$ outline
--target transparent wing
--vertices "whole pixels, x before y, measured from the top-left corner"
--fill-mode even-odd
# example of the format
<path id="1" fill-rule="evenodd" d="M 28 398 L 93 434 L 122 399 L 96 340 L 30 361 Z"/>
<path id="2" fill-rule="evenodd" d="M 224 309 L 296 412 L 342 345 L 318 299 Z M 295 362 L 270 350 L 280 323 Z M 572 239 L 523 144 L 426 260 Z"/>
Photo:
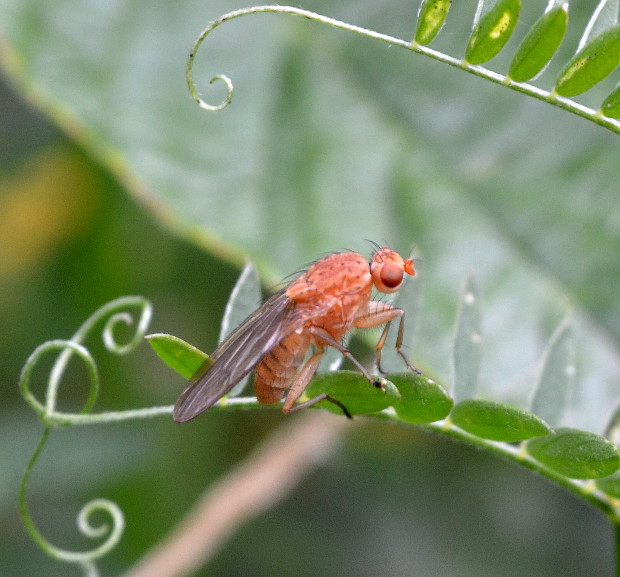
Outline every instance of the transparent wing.
<path id="1" fill-rule="evenodd" d="M 305 320 L 300 315 L 295 313 L 295 303 L 286 296 L 285 289 L 274 295 L 235 329 L 216 349 L 210 357 L 213 363 L 206 372 L 199 370 L 182 393 L 176 403 L 173 414 L 175 421 L 184 422 L 193 418 L 210 407 L 231 390 L 235 384 L 255 368 L 261 358 L 271 350 L 284 338 L 302 326 Z"/>

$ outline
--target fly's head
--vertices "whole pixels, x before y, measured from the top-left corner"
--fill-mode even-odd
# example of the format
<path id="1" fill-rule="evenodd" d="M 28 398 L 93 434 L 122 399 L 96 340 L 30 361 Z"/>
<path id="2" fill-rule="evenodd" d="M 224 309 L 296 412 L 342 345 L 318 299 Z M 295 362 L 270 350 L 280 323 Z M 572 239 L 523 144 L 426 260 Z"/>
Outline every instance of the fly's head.
<path id="1" fill-rule="evenodd" d="M 380 248 L 373 256 L 370 265 L 370 270 L 374 286 L 381 292 L 386 293 L 393 293 L 400 289 L 405 273 L 412 276 L 415 274 L 413 259 L 404 259 L 395 251 L 389 248 Z"/>

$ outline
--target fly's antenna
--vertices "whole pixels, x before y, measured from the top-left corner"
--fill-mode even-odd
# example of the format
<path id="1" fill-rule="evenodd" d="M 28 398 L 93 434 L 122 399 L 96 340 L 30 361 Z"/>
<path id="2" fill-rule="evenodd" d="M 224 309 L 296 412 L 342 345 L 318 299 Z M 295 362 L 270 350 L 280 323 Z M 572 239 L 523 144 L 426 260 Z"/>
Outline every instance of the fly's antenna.
<path id="1" fill-rule="evenodd" d="M 409 250 L 408 255 L 409 256 L 405 257 L 413 261 L 417 265 L 420 263 L 424 263 L 424 258 L 420 256 L 415 256 L 415 253 L 419 253 L 418 246 L 415 242 L 411 247 L 410 252 Z"/>
<path id="2" fill-rule="evenodd" d="M 382 248 L 376 241 L 368 239 L 364 239 L 372 248 L 372 253 L 369 258 L 370 261 L 376 252 Z"/>

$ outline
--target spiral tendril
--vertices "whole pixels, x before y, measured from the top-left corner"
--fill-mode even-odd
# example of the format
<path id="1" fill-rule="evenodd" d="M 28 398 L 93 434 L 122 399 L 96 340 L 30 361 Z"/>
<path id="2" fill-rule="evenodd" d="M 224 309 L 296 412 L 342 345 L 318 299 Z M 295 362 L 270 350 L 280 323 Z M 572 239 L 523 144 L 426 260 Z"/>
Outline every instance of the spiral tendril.
<path id="1" fill-rule="evenodd" d="M 217 75 L 210 80 L 210 84 L 214 84 L 217 81 L 223 81 L 226 87 L 227 93 L 223 101 L 217 105 L 211 105 L 202 99 L 195 85 L 193 78 L 193 66 L 196 54 L 202 43 L 209 33 L 226 19 L 225 16 L 212 22 L 203 31 L 195 42 L 189 55 L 186 67 L 186 78 L 189 90 L 193 98 L 199 105 L 203 109 L 214 112 L 224 109 L 232 101 L 234 89 L 232 81 L 226 75 Z"/>
<path id="2" fill-rule="evenodd" d="M 79 552 L 66 550 L 55 546 L 42 536 L 36 527 L 29 513 L 27 506 L 26 492 L 28 481 L 36 463 L 41 454 L 48 439 L 52 427 L 46 427 L 39 443 L 28 464 L 20 485 L 19 498 L 20 513 L 24 524 L 29 534 L 42 550 L 55 559 L 68 563 L 73 563 L 81 565 L 86 575 L 94 575 L 98 574 L 93 562 L 106 554 L 118 544 L 124 530 L 125 524 L 123 513 L 115 503 L 104 499 L 95 499 L 84 506 L 79 513 L 77 520 L 78 528 L 82 534 L 90 538 L 103 538 L 107 533 L 107 538 L 101 545 L 89 551 Z M 89 519 L 96 510 L 109 515 L 112 521 L 111 525 L 92 526 Z"/>
<path id="3" fill-rule="evenodd" d="M 133 337 L 125 345 L 119 345 L 116 341 L 114 335 L 114 327 L 121 322 L 128 326 L 132 326 L 134 321 L 132 316 L 126 312 L 120 312 L 111 316 L 106 323 L 102 335 L 105 346 L 111 352 L 121 355 L 128 354 L 139 344 L 146 332 L 152 316 L 152 305 L 140 297 L 125 297 L 112 302 L 119 304 L 122 300 L 122 306 L 126 306 L 131 304 L 142 306 L 141 314 Z"/>
<path id="4" fill-rule="evenodd" d="M 106 499 L 96 499 L 84 505 L 77 518 L 78 530 L 86 537 L 94 539 L 106 538 L 99 546 L 89 551 L 79 552 L 65 550 L 55 546 L 45 539 L 38 530 L 28 511 L 26 494 L 29 479 L 53 428 L 64 425 L 106 422 L 170 413 L 172 407 L 156 407 L 139 410 L 103 413 L 96 415 L 89 414 L 96 400 L 99 388 L 99 376 L 95 361 L 88 349 L 82 344 L 92 331 L 97 323 L 108 317 L 103 329 L 102 338 L 108 351 L 117 354 L 126 354 L 132 351 L 142 339 L 148 328 L 152 314 L 152 307 L 149 301 L 141 297 L 132 296 L 120 298 L 106 304 L 90 316 L 70 340 L 51 340 L 36 348 L 23 367 L 19 385 L 22 396 L 35 411 L 45 426 L 41 439 L 28 464 L 20 485 L 19 498 L 20 513 L 27 531 L 43 551 L 58 560 L 80 565 L 85 575 L 95 577 L 99 574 L 94 561 L 105 555 L 118 544 L 125 527 L 124 515 L 118 505 Z M 59 387 L 69 361 L 74 355 L 84 362 L 90 378 L 88 397 L 80 414 L 61 413 L 56 410 Z M 50 372 L 45 393 L 45 403 L 40 402 L 30 389 L 30 382 L 33 370 L 41 358 L 48 353 L 61 350 Z M 140 307 L 140 314 L 134 334 L 126 344 L 119 344 L 114 337 L 114 329 L 120 323 L 130 326 L 134 326 L 134 318 L 122 308 Z M 92 514 L 102 512 L 111 518 L 111 523 L 92 525 Z"/>
<path id="5" fill-rule="evenodd" d="M 58 383 L 62 375 L 55 370 L 62 357 L 75 354 L 84 362 L 89 373 L 90 381 L 89 396 L 82 410 L 87 413 L 92 407 L 97 397 L 99 385 L 99 377 L 95 361 L 89 351 L 79 343 L 63 340 L 52 340 L 41 345 L 31 354 L 23 368 L 20 381 L 20 391 L 25 400 L 35 411 L 46 425 L 51 426 L 67 423 L 55 421 Z M 30 391 L 30 380 L 32 372 L 41 357 L 48 352 L 59 349 L 62 351 L 51 372 L 45 397 L 46 401 L 44 406 Z"/>
<path id="6" fill-rule="evenodd" d="M 102 338 L 107 349 L 112 353 L 121 355 L 128 354 L 140 343 L 146 332 L 152 316 L 152 304 L 142 297 L 131 296 L 120 298 L 106 304 L 90 316 L 70 340 L 52 340 L 41 345 L 31 354 L 23 368 L 20 381 L 20 390 L 25 400 L 35 411 L 46 425 L 51 426 L 74 424 L 87 424 L 97 422 L 106 422 L 158 415 L 169 411 L 168 407 L 155 407 L 147 409 L 104 413 L 97 415 L 89 415 L 96 400 L 99 389 L 99 377 L 96 364 L 91 354 L 82 344 L 94 328 L 97 323 L 109 315 L 102 333 Z M 56 410 L 59 387 L 69 361 L 75 355 L 80 358 L 86 366 L 90 380 L 89 394 L 80 414 L 62 413 Z M 61 351 L 50 372 L 45 395 L 45 404 L 41 403 L 30 390 L 30 380 L 34 368 L 42 356 L 54 350 Z M 127 312 L 118 309 L 140 306 L 140 316 L 134 333 L 127 343 L 119 345 L 114 336 L 114 329 L 121 323 L 130 326 L 134 326 L 134 318 Z"/>
<path id="7" fill-rule="evenodd" d="M 108 534 L 107 540 L 95 550 L 89 552 L 89 559 L 93 560 L 101 557 L 111 550 L 119 541 L 124 529 L 124 516 L 117 504 L 109 500 L 100 498 L 92 500 L 83 507 L 80 512 L 77 519 L 77 525 L 80 532 L 90 538 L 100 538 Z M 111 528 L 108 524 L 102 524 L 95 526 L 91 525 L 90 517 L 96 512 L 103 512 L 109 515 L 112 520 Z"/>

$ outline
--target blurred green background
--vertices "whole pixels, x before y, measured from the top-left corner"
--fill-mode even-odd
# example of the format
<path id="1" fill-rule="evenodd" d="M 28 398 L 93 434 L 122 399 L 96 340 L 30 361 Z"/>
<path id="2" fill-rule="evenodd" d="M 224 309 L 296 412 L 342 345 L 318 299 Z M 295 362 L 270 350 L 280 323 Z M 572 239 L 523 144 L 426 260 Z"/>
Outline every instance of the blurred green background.
<path id="1" fill-rule="evenodd" d="M 0 574 L 16 576 L 79 574 L 42 555 L 28 538 L 17 514 L 17 484 L 42 427 L 17 393 L 18 374 L 29 353 L 44 340 L 69 337 L 97 307 L 123 294 L 142 294 L 155 303 L 152 331 L 170 332 L 209 351 L 215 344 L 224 307 L 245 254 L 256 260 L 268 288 L 324 251 L 351 248 L 368 253 L 365 237 L 406 252 L 415 242 L 423 258 L 419 280 L 423 295 L 413 351 L 417 363 L 449 386 L 451 337 L 460 286 L 467 272 L 476 274 L 484 303 L 485 364 L 481 380 L 481 395 L 526 406 L 539 357 L 553 329 L 567 312 L 574 312 L 579 377 L 565 423 L 601 433 L 618 400 L 620 231 L 618 137 L 578 118 L 419 57 L 289 17 L 257 16 L 222 26 L 198 58 L 195 76 L 210 101 L 218 102 L 218 87 L 207 92 L 207 79 L 220 72 L 232 76 L 237 91 L 231 108 L 214 116 L 200 111 L 189 98 L 184 82 L 184 60 L 196 35 L 212 18 L 241 6 L 230 1 L 173 3 L 3 0 L 0 4 L 0 52 L 5 73 L 0 86 L 0 310 L 2 322 L 0 434 Z M 612 532 L 602 514 L 522 469 L 421 431 L 363 419 L 334 458 L 319 468 L 284 502 L 244 527 L 199 575 L 268 575 L 607 576 L 613 567 Z M 116 500 L 126 514 L 127 528 L 121 544 L 102 564 L 105 574 L 120 574 L 169 529 L 201 492 L 286 418 L 275 410 L 206 415 L 181 427 L 164 416 L 150 421 L 57 430 L 32 478 L 29 506 L 43 534 L 65 549 L 89 547 L 76 533 L 74 519 L 81 506 L 94 497 Z M 102 377 L 100 411 L 173 403 L 183 383 L 144 346 L 128 358 L 111 357 L 95 342 L 93 346 Z M 304 7 L 404 38 L 413 37 L 416 6 L 403 2 L 316 2 Z M 457 56 L 464 53 L 474 1 L 455 6 L 437 47 Z M 571 54 L 596 2 L 571 6 L 571 32 L 554 66 L 537 82 L 547 87 Z M 76 409 L 85 395 L 78 366 L 61 394 L 61 405 Z M 547 2 L 526 2 L 517 35 L 522 37 Z M 595 107 L 614 84 L 612 78 L 582 100 Z M 490 68 L 505 71 L 508 58 L 501 54 Z"/>

